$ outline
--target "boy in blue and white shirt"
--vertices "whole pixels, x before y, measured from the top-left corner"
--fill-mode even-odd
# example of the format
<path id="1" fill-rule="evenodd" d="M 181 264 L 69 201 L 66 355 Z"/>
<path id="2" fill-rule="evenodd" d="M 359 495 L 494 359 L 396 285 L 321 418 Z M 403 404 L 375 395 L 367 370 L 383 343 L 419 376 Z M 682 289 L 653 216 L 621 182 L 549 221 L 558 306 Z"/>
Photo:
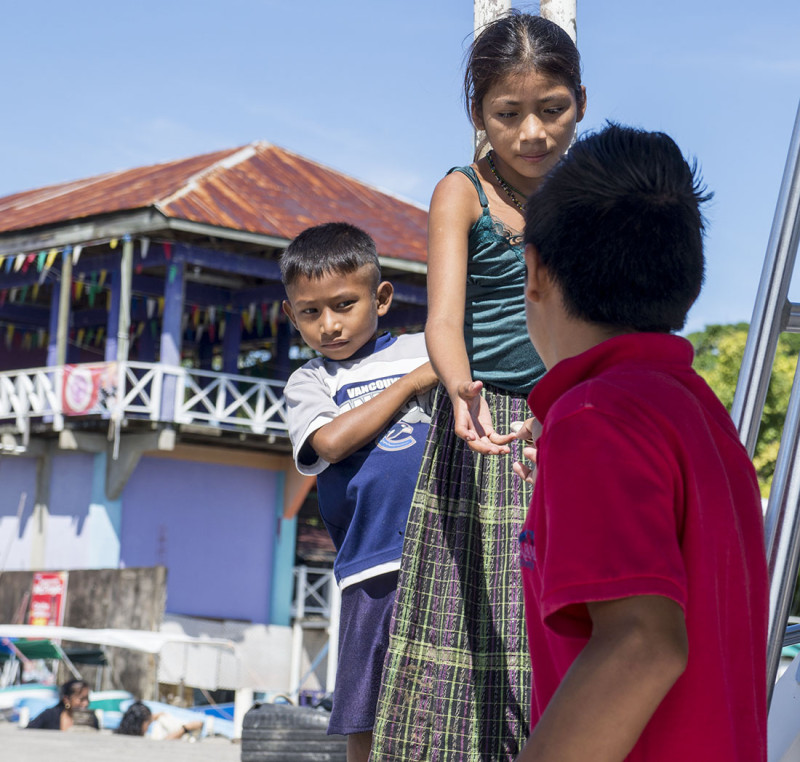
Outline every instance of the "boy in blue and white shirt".
<path id="1" fill-rule="evenodd" d="M 288 297 L 282 308 L 307 344 L 322 355 L 293 372 L 285 388 L 291 441 L 298 470 L 305 474 L 316 474 L 320 512 L 338 552 L 333 571 L 342 590 L 338 670 L 329 733 L 348 734 L 348 762 L 368 758 L 405 528 L 430 420 L 430 393 L 438 381 L 429 363 L 422 334 L 378 335 L 378 319 L 388 311 L 393 293 L 391 284 L 382 280 L 375 244 L 367 234 L 348 223 L 328 223 L 304 230 L 281 256 L 281 275 Z"/>

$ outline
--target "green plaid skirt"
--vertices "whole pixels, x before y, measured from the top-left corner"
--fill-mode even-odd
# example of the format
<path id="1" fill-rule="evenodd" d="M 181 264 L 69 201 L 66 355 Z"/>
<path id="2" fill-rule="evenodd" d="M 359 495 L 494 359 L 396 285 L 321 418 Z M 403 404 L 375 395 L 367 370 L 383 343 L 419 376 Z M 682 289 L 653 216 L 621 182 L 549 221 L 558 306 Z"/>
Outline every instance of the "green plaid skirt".
<path id="1" fill-rule="evenodd" d="M 371 760 L 378 762 L 512 760 L 517 756 L 528 734 L 530 691 L 530 663 L 525 630 L 517 538 L 530 500 L 530 487 L 512 473 L 512 462 L 522 456 L 516 441 L 509 456 L 483 456 L 472 452 L 453 432 L 452 405 L 441 385 L 436 394 L 432 423 L 409 518 L 375 727 Z M 529 417 L 525 398 L 486 386 L 485 394 L 497 431 L 509 432 L 511 421 Z"/>

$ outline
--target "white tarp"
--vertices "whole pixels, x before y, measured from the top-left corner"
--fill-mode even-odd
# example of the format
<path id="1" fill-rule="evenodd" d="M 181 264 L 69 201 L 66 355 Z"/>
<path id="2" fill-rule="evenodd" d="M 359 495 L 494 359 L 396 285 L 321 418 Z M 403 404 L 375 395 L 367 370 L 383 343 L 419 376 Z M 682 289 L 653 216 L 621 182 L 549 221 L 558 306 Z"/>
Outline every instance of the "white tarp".
<path id="1" fill-rule="evenodd" d="M 235 646 L 232 641 L 225 639 L 202 637 L 196 637 L 174 632 L 167 633 L 141 630 L 107 629 L 91 629 L 45 625 L 0 625 L 0 638 L 38 638 L 57 639 L 122 648 L 157 654 L 169 643 L 180 643 L 215 646 L 233 650 Z"/>

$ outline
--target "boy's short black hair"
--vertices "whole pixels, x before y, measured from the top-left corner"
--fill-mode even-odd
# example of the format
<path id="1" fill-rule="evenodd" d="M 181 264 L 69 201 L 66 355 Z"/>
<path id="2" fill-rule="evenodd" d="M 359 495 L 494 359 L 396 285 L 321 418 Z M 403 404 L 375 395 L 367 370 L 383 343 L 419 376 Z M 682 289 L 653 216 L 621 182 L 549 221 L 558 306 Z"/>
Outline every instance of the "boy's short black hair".
<path id="1" fill-rule="evenodd" d="M 343 222 L 330 222 L 308 228 L 300 233 L 283 252 L 280 259 L 281 278 L 284 286 L 291 286 L 298 278 L 317 279 L 329 273 L 348 274 L 370 264 L 374 269 L 374 280 L 373 287 L 377 289 L 381 274 L 376 247 L 373 240 L 366 232 L 351 224 Z"/>
<path id="2" fill-rule="evenodd" d="M 646 332 L 671 332 L 683 327 L 688 311 L 700 292 L 704 278 L 703 219 L 699 205 L 709 199 L 695 166 L 687 163 L 674 141 L 666 134 L 612 124 L 577 141 L 527 203 L 524 243 L 536 246 L 540 260 L 561 290 L 568 314 L 588 322 Z"/>

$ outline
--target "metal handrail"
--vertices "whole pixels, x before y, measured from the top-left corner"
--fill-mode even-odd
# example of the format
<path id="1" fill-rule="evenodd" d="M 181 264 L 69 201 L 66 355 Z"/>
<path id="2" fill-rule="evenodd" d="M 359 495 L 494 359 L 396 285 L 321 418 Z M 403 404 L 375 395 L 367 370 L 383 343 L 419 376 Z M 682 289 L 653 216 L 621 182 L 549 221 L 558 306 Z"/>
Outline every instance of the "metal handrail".
<path id="1" fill-rule="evenodd" d="M 778 200 L 731 413 L 741 438 L 751 457 L 754 452 L 772 370 L 779 334 L 785 330 L 796 330 L 797 305 L 790 304 L 787 297 L 800 239 L 800 105 L 797 113 Z M 800 367 L 798 367 L 791 392 L 765 518 L 765 540 L 770 579 L 770 600 L 767 669 L 767 690 L 771 700 L 793 592 L 796 586 L 800 551 L 800 470 L 798 460 L 800 449 Z"/>

